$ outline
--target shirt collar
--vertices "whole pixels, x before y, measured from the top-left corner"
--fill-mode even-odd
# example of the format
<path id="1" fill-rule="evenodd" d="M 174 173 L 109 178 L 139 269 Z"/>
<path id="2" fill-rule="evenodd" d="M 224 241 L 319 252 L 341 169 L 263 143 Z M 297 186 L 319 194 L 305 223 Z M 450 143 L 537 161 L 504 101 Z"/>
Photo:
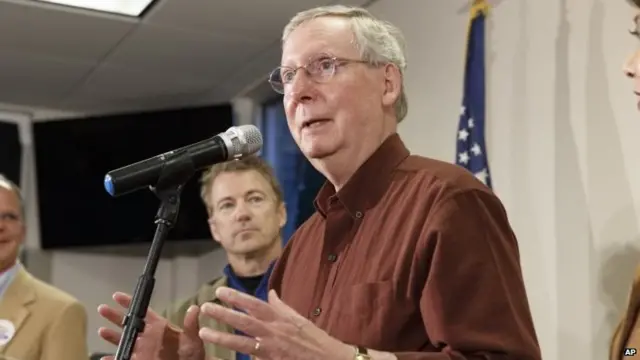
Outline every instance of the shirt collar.
<path id="1" fill-rule="evenodd" d="M 0 299 L 2 297 L 11 283 L 15 277 L 21 265 L 18 260 L 14 265 L 5 271 L 0 274 Z"/>
<path id="2" fill-rule="evenodd" d="M 263 275 L 257 290 L 257 294 L 251 294 L 257 296 L 257 297 L 266 299 L 267 294 L 268 290 L 268 282 L 276 261 L 272 261 L 267 270 Z M 231 264 L 227 264 L 223 270 L 224 275 L 228 278 L 227 286 L 239 291 L 246 292 L 246 289 L 242 288 L 241 282 L 238 277 L 233 271 L 230 265 Z M 217 297 L 212 300 L 217 300 Z"/>
<path id="3" fill-rule="evenodd" d="M 333 185 L 327 182 L 322 186 L 314 202 L 315 207 L 321 215 L 325 217 L 332 202 L 339 201 L 355 220 L 361 218 L 367 210 L 375 206 L 386 190 L 392 178 L 393 173 L 399 164 L 409 156 L 409 152 L 397 133 L 393 134 L 386 139 L 380 146 L 357 170 L 337 194 Z"/>

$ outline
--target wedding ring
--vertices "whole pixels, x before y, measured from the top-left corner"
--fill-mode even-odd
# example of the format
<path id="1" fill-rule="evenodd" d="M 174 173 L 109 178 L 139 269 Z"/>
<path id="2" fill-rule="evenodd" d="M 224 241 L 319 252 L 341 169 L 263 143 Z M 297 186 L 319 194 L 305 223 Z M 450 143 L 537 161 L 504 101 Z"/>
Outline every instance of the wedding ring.
<path id="1" fill-rule="evenodd" d="M 256 343 L 254 347 L 254 351 L 256 351 L 256 352 L 260 350 L 261 343 L 259 342 L 261 341 L 256 341 Z"/>

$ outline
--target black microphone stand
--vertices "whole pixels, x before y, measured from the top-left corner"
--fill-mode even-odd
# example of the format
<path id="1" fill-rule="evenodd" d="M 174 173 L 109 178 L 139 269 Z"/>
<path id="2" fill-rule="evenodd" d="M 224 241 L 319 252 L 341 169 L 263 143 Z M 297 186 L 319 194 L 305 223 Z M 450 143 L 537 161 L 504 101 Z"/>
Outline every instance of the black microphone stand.
<path id="1" fill-rule="evenodd" d="M 165 154 L 166 160 L 156 185 L 151 189 L 161 202 L 155 219 L 156 229 L 142 275 L 139 277 L 127 315 L 123 318 L 123 333 L 118 346 L 115 357 L 116 360 L 131 360 L 138 334 L 145 330 L 145 319 L 155 284 L 155 274 L 163 244 L 169 232 L 177 220 L 180 204 L 180 198 L 183 187 L 196 171 L 191 155 L 184 151 L 177 151 L 172 153 Z"/>

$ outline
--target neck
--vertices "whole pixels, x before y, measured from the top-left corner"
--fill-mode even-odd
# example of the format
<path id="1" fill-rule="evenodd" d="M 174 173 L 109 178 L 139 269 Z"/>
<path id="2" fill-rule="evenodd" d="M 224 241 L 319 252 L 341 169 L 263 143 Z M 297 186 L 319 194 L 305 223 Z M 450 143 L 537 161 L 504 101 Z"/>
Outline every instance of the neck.
<path id="1" fill-rule="evenodd" d="M 4 263 L 0 262 L 0 275 L 4 274 L 6 272 L 13 267 L 17 263 L 17 259 L 15 259 L 15 260 Z"/>
<path id="2" fill-rule="evenodd" d="M 334 186 L 336 193 L 342 188 L 362 165 L 381 145 L 388 137 L 395 133 L 395 128 L 386 131 L 374 141 L 370 141 L 367 146 L 363 146 L 353 151 L 340 151 L 327 158 L 310 160 L 311 164 Z"/>
<path id="3" fill-rule="evenodd" d="M 279 237 L 276 244 L 269 249 L 251 254 L 244 254 L 240 255 L 232 254 L 228 254 L 228 261 L 235 274 L 240 277 L 249 277 L 262 275 L 267 271 L 271 263 L 278 258 L 281 253 L 281 246 L 282 242 Z"/>

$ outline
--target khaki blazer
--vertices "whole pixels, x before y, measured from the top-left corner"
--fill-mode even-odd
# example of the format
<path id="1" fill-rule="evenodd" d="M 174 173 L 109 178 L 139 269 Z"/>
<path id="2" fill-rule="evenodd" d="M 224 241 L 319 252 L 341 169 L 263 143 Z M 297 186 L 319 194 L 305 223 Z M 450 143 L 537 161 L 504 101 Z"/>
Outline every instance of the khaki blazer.
<path id="1" fill-rule="evenodd" d="M 200 306 L 208 302 L 213 302 L 225 306 L 215 295 L 216 289 L 222 286 L 226 286 L 228 282 L 226 275 L 221 277 L 200 287 L 196 295 L 184 301 L 178 303 L 165 310 L 161 315 L 166 318 L 174 325 L 182 328 L 187 309 L 192 305 Z M 233 351 L 210 343 L 205 343 L 205 351 L 207 357 L 212 357 L 223 360 L 235 360 L 237 354 Z M 220 323 L 206 316 L 200 315 L 199 320 L 200 328 L 206 327 L 221 332 L 234 333 L 234 329 L 226 324 Z"/>
<path id="2" fill-rule="evenodd" d="M 87 316 L 85 308 L 72 296 L 56 288 L 37 279 L 27 272 L 24 268 L 20 268 L 5 292 L 0 302 L 0 318 L 3 324 L 12 323 L 15 330 L 13 337 L 6 343 L 0 346 L 0 357 L 5 356 L 19 360 L 87 360 L 89 356 L 87 345 Z"/>
<path id="3" fill-rule="evenodd" d="M 623 352 L 625 347 L 635 348 L 640 350 L 640 322 L 637 323 L 640 307 L 640 265 L 636 269 L 628 301 L 627 308 L 621 320 L 615 330 L 611 343 L 609 355 L 609 360 L 620 360 L 624 359 Z M 637 329 L 634 337 L 634 329 Z"/>

